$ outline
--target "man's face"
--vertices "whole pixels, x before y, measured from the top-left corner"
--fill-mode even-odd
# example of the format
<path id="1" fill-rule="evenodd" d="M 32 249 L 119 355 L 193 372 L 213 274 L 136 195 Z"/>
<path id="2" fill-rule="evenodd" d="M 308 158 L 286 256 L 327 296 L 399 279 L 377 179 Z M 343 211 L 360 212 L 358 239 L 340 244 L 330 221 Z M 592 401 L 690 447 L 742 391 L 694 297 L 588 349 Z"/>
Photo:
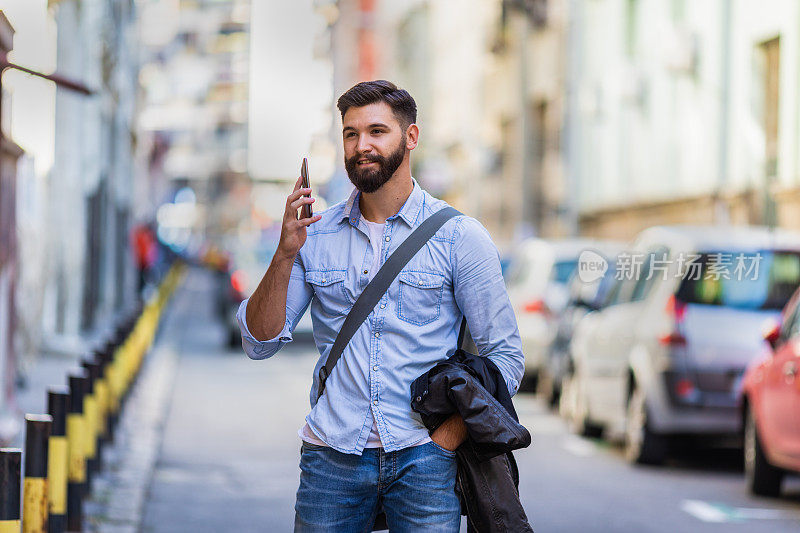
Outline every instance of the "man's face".
<path id="1" fill-rule="evenodd" d="M 403 161 L 407 150 L 407 139 L 405 131 L 397 120 L 390 106 L 384 102 L 380 102 L 361 107 L 350 107 L 343 117 L 343 141 L 345 166 L 349 179 L 358 190 L 365 193 L 375 192 L 389 180 Z"/>

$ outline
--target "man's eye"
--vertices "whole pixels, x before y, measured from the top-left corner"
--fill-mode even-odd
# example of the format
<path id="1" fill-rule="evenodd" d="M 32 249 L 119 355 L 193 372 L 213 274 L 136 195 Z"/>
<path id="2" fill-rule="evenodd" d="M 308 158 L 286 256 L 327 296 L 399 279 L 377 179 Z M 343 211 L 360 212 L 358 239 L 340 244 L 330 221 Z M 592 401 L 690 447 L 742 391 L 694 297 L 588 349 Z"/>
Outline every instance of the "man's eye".
<path id="1" fill-rule="evenodd" d="M 380 130 L 376 129 L 371 131 L 373 132 L 371 133 L 375 134 L 379 134 L 384 133 Z"/>
<path id="2" fill-rule="evenodd" d="M 350 132 L 346 134 L 345 135 L 346 138 L 352 137 L 356 134 L 354 132 Z"/>

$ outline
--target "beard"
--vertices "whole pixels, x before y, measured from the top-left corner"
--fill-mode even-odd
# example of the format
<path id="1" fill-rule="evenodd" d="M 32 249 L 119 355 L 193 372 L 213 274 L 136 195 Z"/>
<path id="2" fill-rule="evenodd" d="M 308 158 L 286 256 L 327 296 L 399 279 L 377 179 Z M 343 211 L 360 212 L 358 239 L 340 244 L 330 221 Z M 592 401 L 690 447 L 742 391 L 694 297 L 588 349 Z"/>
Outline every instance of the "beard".
<path id="1" fill-rule="evenodd" d="M 402 162 L 405 155 L 406 148 L 405 147 L 406 139 L 404 135 L 397 149 L 391 153 L 386 157 L 376 154 L 358 154 L 350 158 L 345 160 L 345 167 L 349 178 L 351 182 L 357 189 L 363 193 L 373 193 L 382 187 L 392 176 L 399 167 Z M 378 169 L 360 169 L 358 165 L 357 160 L 365 159 L 378 165 Z"/>

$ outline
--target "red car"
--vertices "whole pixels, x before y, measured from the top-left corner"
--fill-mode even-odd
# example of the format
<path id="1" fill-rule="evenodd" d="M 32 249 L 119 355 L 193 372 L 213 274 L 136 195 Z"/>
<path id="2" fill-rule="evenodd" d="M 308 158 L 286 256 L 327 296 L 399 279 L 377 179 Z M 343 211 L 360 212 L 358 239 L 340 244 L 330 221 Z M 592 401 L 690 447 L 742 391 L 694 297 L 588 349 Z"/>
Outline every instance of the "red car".
<path id="1" fill-rule="evenodd" d="M 770 328 L 764 337 L 769 346 L 765 346 L 766 353 L 749 367 L 744 376 L 742 388 L 742 400 L 744 423 L 744 458 L 746 478 L 749 490 L 755 494 L 778 497 L 785 471 L 800 472 L 800 378 L 797 373 L 800 365 L 800 290 L 794 294 L 782 312 L 781 323 Z"/>

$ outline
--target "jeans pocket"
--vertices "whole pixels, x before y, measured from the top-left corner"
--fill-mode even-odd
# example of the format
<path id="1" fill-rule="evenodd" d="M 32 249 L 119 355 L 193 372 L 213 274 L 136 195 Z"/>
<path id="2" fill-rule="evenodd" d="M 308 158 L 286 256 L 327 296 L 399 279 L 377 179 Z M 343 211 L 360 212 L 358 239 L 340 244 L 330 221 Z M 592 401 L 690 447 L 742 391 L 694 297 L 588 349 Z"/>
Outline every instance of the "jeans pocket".
<path id="1" fill-rule="evenodd" d="M 456 456 L 456 452 L 454 451 L 448 450 L 435 443 L 432 439 L 429 443 L 430 444 L 431 444 L 434 449 L 440 453 L 450 458 L 454 458 Z"/>

